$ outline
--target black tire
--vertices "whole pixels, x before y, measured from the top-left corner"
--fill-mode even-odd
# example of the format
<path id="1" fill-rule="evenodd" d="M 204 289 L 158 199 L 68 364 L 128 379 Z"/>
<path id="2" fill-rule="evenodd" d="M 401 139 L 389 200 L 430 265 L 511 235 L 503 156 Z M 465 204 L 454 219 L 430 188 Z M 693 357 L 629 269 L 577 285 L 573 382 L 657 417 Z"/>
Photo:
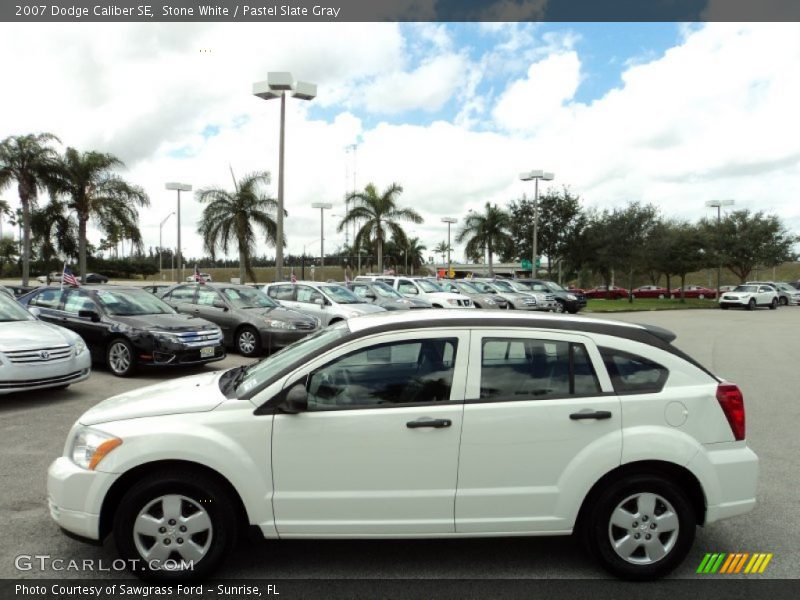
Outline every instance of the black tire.
<path id="1" fill-rule="evenodd" d="M 770 310 L 774 310 L 778 308 L 778 300 L 777 298 L 773 298 L 769 306 Z"/>
<path id="2" fill-rule="evenodd" d="M 566 303 L 562 301 L 558 300 L 556 302 L 556 310 L 555 308 L 553 312 L 558 313 L 563 313 L 567 312 Z"/>
<path id="3" fill-rule="evenodd" d="M 781 306 L 787 306 L 788 304 L 788 299 L 784 297 L 780 297 L 780 299 L 779 301 Z"/>
<path id="4" fill-rule="evenodd" d="M 119 377 L 129 377 L 135 372 L 136 366 L 136 361 L 133 346 L 126 338 L 114 338 L 108 345 L 106 352 L 106 363 L 113 374 Z"/>
<path id="5" fill-rule="evenodd" d="M 753 298 L 751 298 L 747 305 L 747 310 L 754 310 L 756 307 L 756 300 Z"/>
<path id="6" fill-rule="evenodd" d="M 590 552 L 605 570 L 618 577 L 629 580 L 651 580 L 665 576 L 673 570 L 685 559 L 694 541 L 696 529 L 696 514 L 689 500 L 682 490 L 670 480 L 657 475 L 641 475 L 630 476 L 612 483 L 605 488 L 590 506 L 585 523 L 584 539 Z M 658 497 L 653 514 L 633 514 L 630 531 L 637 531 L 631 534 L 611 523 L 612 515 L 619 506 L 638 506 L 636 498 L 643 494 Z M 628 537 L 634 549 L 627 560 L 621 557 L 612 544 L 612 538 L 618 542 Z M 677 529 L 656 534 L 658 521 L 667 517 L 670 513 L 674 514 L 677 522 Z M 651 559 L 646 544 L 667 549 L 661 558 Z M 641 542 L 632 540 L 634 535 L 641 535 Z M 652 541 L 644 541 L 645 535 L 651 535 Z"/>
<path id="7" fill-rule="evenodd" d="M 175 582 L 190 581 L 205 578 L 218 568 L 235 544 L 238 532 L 234 501 L 216 480 L 202 474 L 187 472 L 183 470 L 165 469 L 135 483 L 123 497 L 116 511 L 114 519 L 114 537 L 119 554 L 126 562 L 129 569 L 144 579 L 152 581 Z M 154 508 L 148 514 L 159 514 L 160 498 L 181 496 L 179 521 L 204 510 L 210 524 L 206 531 L 181 533 L 181 524 L 175 521 L 167 522 L 162 509 L 160 518 L 165 520 L 163 535 L 159 530 L 153 537 L 136 533 L 136 518 L 150 506 Z M 206 552 L 189 568 L 159 569 L 137 547 L 157 551 L 159 547 L 170 546 L 165 552 L 173 551 L 164 561 L 171 558 L 180 564 L 180 549 L 191 542 Z M 162 534 L 166 540 L 158 539 Z"/>
<path id="8" fill-rule="evenodd" d="M 574 309 L 569 309 L 568 312 L 569 314 L 573 314 L 573 315 L 578 313 L 579 312 L 579 308 L 572 308 Z"/>
<path id="9" fill-rule="evenodd" d="M 259 355 L 262 351 L 262 347 L 260 335 L 256 329 L 250 326 L 246 326 L 238 330 L 235 339 L 235 343 L 236 349 L 242 356 L 251 357 Z"/>
<path id="10" fill-rule="evenodd" d="M 729 308 L 729 306 L 727 305 L 721 304 L 720 307 L 723 310 L 728 310 Z"/>

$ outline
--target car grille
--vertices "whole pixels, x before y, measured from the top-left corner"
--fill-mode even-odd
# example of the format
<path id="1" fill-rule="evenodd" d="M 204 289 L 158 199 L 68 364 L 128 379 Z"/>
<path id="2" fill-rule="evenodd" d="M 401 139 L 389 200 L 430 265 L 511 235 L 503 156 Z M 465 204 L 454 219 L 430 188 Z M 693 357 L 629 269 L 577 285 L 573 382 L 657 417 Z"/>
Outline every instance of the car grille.
<path id="1" fill-rule="evenodd" d="M 176 336 L 181 343 L 188 347 L 196 347 L 222 344 L 222 336 L 220 330 L 198 330 L 196 331 L 168 332 L 172 335 Z"/>
<path id="2" fill-rule="evenodd" d="M 555 300 L 555 296 L 552 294 L 546 294 L 545 297 L 545 301 L 551 302 Z"/>
<path id="3" fill-rule="evenodd" d="M 469 299 L 457 299 L 457 302 L 458 306 L 467 307 L 471 306 L 473 302 Z"/>
<path id="4" fill-rule="evenodd" d="M 70 373 L 66 375 L 46 378 L 12 381 L 0 381 L 0 389 L 11 389 L 33 387 L 41 386 L 51 384 L 59 384 L 68 383 L 79 378 L 87 372 L 87 370 L 83 370 Z"/>
<path id="5" fill-rule="evenodd" d="M 536 299 L 531 297 L 524 297 L 522 300 L 525 305 L 536 305 L 537 303 Z"/>
<path id="6" fill-rule="evenodd" d="M 6 351 L 4 353 L 12 363 L 18 364 L 52 362 L 72 357 L 72 347 L 68 345 L 59 346 L 32 350 Z"/>
<path id="7" fill-rule="evenodd" d="M 293 324 L 297 330 L 312 330 L 316 328 L 316 324 L 311 322 L 306 321 L 297 322 L 293 323 Z"/>

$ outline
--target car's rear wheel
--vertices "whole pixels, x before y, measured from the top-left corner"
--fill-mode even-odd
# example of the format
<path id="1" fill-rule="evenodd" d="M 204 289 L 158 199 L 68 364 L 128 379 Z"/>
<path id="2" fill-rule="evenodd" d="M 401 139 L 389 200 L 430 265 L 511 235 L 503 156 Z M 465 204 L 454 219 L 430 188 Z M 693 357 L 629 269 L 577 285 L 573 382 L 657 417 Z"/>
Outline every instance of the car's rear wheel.
<path id="1" fill-rule="evenodd" d="M 556 301 L 556 307 L 554 308 L 554 312 L 557 313 L 563 313 L 567 312 L 566 305 L 563 301 Z"/>
<path id="2" fill-rule="evenodd" d="M 769 306 L 770 310 L 774 310 L 777 309 L 778 305 L 778 300 L 777 298 L 773 298 Z"/>
<path id="3" fill-rule="evenodd" d="M 236 347 L 238 352 L 242 355 L 248 357 L 255 356 L 261 352 L 261 341 L 257 330 L 251 327 L 244 327 L 239 330 L 236 336 Z"/>
<path id="4" fill-rule="evenodd" d="M 114 375 L 121 377 L 126 377 L 131 375 L 134 371 L 136 366 L 134 352 L 132 345 L 126 339 L 120 338 L 115 338 L 109 345 L 107 349 L 106 358 L 107 365 Z"/>
<path id="5" fill-rule="evenodd" d="M 130 569 L 145 579 L 164 581 L 188 581 L 208 576 L 219 566 L 235 544 L 237 526 L 233 501 L 217 481 L 202 474 L 189 474 L 181 471 L 164 470 L 136 483 L 123 497 L 117 509 L 114 520 L 114 535 L 118 551 Z"/>
<path id="6" fill-rule="evenodd" d="M 633 580 L 647 580 L 661 577 L 669 573 L 681 563 L 689 552 L 695 537 L 696 516 L 690 502 L 682 490 L 669 480 L 659 476 L 636 475 L 612 483 L 597 498 L 590 510 L 585 538 L 590 551 L 607 571 L 621 578 Z"/>
<path id="7" fill-rule="evenodd" d="M 779 301 L 781 306 L 785 306 L 788 305 L 788 299 L 784 297 L 781 297 Z"/>
<path id="8" fill-rule="evenodd" d="M 754 310 L 756 307 L 756 300 L 753 298 L 751 298 L 747 305 L 747 310 Z"/>

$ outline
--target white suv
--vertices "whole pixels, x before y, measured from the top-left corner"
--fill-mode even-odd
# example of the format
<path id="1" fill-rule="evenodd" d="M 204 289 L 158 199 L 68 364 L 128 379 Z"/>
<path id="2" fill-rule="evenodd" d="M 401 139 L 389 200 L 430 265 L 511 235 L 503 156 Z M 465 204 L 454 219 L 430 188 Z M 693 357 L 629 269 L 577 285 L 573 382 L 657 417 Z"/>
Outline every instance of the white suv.
<path id="1" fill-rule="evenodd" d="M 48 485 L 50 514 L 68 533 L 102 541 L 113 531 L 119 553 L 138 574 L 154 579 L 178 581 L 208 576 L 229 554 L 241 529 L 255 525 L 266 538 L 405 538 L 567 535 L 577 530 L 601 565 L 620 578 L 649 579 L 671 572 L 691 550 L 697 526 L 748 513 L 755 505 L 758 460 L 745 440 L 744 401 L 738 386 L 721 380 L 669 343 L 675 336 L 659 328 L 577 317 L 539 316 L 508 311 L 405 311 L 358 317 L 333 325 L 251 366 L 170 381 L 117 396 L 90 408 L 71 428 L 63 453 L 49 468 Z"/>
<path id="2" fill-rule="evenodd" d="M 759 306 L 766 306 L 773 310 L 777 308 L 779 304 L 779 295 L 776 289 L 770 285 L 764 284 L 744 284 L 736 287 L 730 291 L 722 293 L 719 299 L 720 308 L 725 309 L 732 307 L 741 307 L 748 310 L 752 310 Z"/>
<path id="3" fill-rule="evenodd" d="M 356 276 L 355 281 L 380 281 L 386 283 L 405 296 L 411 298 L 420 298 L 429 301 L 433 308 L 469 309 L 475 309 L 474 303 L 468 296 L 458 293 L 448 292 L 441 288 L 436 282 L 424 277 L 410 277 L 376 276 Z"/>

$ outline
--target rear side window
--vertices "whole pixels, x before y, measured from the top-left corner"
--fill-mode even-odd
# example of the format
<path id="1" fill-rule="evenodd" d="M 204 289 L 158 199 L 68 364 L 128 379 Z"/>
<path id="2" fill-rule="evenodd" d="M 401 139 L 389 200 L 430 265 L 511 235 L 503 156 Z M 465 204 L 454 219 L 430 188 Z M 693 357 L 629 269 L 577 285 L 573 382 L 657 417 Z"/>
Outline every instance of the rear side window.
<path id="1" fill-rule="evenodd" d="M 53 309 L 58 309 L 62 295 L 62 291 L 58 289 L 47 289 L 32 298 L 29 303 L 30 306 L 34 306 Z"/>
<path id="2" fill-rule="evenodd" d="M 537 339 L 505 338 L 484 338 L 482 348 L 480 398 L 498 400 L 528 400 L 593 395 L 602 393 L 594 369 L 583 345 L 568 342 Z"/>
<path id="3" fill-rule="evenodd" d="M 601 347 L 600 351 L 615 391 L 619 394 L 646 393 L 656 393 L 662 390 L 667 380 L 669 372 L 665 367 L 644 357 L 619 350 Z"/>
<path id="4" fill-rule="evenodd" d="M 195 290 L 195 286 L 184 286 L 175 289 L 164 297 L 176 302 L 185 302 L 192 303 L 194 300 Z"/>
<path id="5" fill-rule="evenodd" d="M 294 293 L 294 285 L 279 285 L 277 286 L 272 286 L 268 289 L 267 294 L 272 298 L 279 300 L 292 300 Z"/>

